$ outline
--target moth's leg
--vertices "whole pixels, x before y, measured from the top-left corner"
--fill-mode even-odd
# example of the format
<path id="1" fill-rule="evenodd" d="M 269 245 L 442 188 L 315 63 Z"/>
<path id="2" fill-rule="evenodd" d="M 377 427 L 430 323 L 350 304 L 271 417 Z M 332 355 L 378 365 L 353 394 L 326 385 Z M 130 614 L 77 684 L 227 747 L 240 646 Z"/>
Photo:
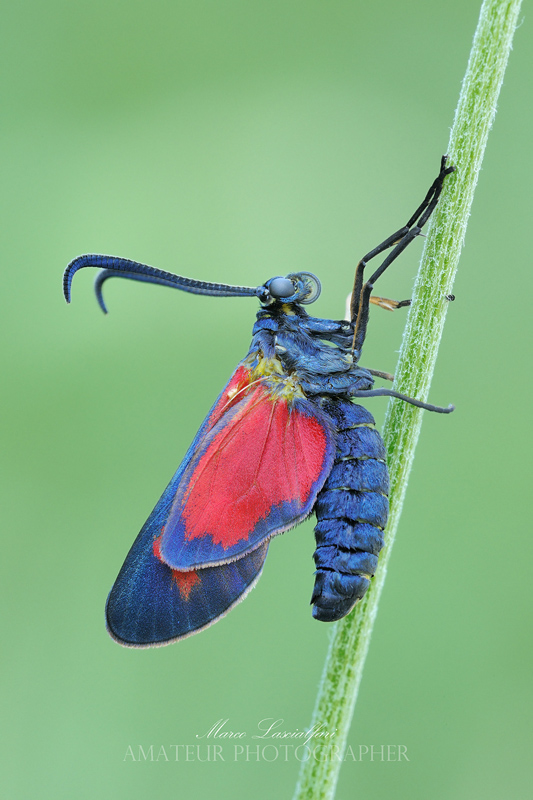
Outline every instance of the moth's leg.
<path id="1" fill-rule="evenodd" d="M 410 299 L 399 301 L 387 298 L 380 297 L 375 295 L 370 295 L 370 303 L 374 304 L 389 311 L 393 311 L 399 308 L 410 306 L 413 301 Z M 447 301 L 455 301 L 455 295 L 449 294 L 444 297 Z"/>
<path id="2" fill-rule="evenodd" d="M 359 262 L 356 269 L 351 305 L 352 309 L 351 317 L 354 322 L 357 316 L 361 293 L 363 285 L 363 278 L 364 268 L 370 260 L 386 250 L 399 243 L 416 223 L 418 228 L 422 228 L 429 218 L 437 203 L 442 187 L 445 176 L 454 170 L 454 167 L 446 167 L 447 156 L 442 156 L 441 161 L 441 166 L 439 174 L 433 183 L 423 201 L 405 225 L 386 239 L 380 244 L 367 253 Z"/>
<path id="3" fill-rule="evenodd" d="M 386 372 L 381 371 L 368 368 L 367 368 L 371 375 L 372 375 L 391 382 L 391 384 L 394 380 L 394 375 L 391 374 Z"/>
<path id="4" fill-rule="evenodd" d="M 397 309 L 402 307 L 406 307 L 411 305 L 411 301 L 410 299 L 399 301 L 374 295 L 370 295 L 370 303 L 374 304 L 389 311 L 393 311 Z"/>
<path id="5" fill-rule="evenodd" d="M 455 410 L 455 406 L 451 405 L 444 407 L 437 406 L 420 401 L 402 394 L 391 389 L 381 388 L 376 389 L 364 390 L 355 390 L 351 393 L 351 397 L 365 398 L 382 396 L 393 397 L 420 408 L 431 411 L 441 413 L 450 413 Z"/>
<path id="6" fill-rule="evenodd" d="M 348 333 L 353 330 L 350 322 L 346 320 L 331 320 L 308 316 L 300 322 L 301 327 L 306 329 L 313 333 L 321 334 L 326 338 L 328 334 L 335 335 L 340 335 Z"/>
<path id="7" fill-rule="evenodd" d="M 319 339 L 323 339 L 347 349 L 350 348 L 352 342 L 354 329 L 350 321 L 346 320 L 329 320 L 312 317 L 306 317 L 301 324 L 301 328 L 305 329 L 313 337 Z"/>
<path id="8" fill-rule="evenodd" d="M 421 232 L 422 227 L 426 224 L 436 206 L 442 190 L 444 180 L 447 175 L 454 171 L 455 167 L 446 167 L 446 155 L 441 158 L 441 169 L 422 203 L 403 228 L 396 232 L 364 257 L 357 266 L 351 305 L 351 320 L 355 327 L 352 350 L 360 351 L 366 335 L 370 298 L 374 285 L 377 280 L 405 249 Z M 369 260 L 390 247 L 393 249 L 367 282 L 363 284 L 364 269 Z"/>

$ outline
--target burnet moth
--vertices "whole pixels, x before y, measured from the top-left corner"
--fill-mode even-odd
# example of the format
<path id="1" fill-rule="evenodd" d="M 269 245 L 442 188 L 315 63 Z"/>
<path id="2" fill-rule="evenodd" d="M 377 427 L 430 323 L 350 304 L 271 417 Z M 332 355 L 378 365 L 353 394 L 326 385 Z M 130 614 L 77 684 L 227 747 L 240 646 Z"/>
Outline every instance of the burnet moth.
<path id="1" fill-rule="evenodd" d="M 446 176 L 454 170 L 443 157 L 438 175 L 425 198 L 406 224 L 365 255 L 357 265 L 348 322 L 309 317 L 304 307 L 318 298 L 321 284 L 312 273 L 303 272 L 272 278 L 256 289 L 192 280 L 126 259 L 102 255 L 82 255 L 71 262 L 64 273 L 64 294 L 69 303 L 73 276 L 81 267 L 101 268 L 94 283 L 98 302 L 106 312 L 101 287 L 109 277 L 121 277 L 211 296 L 256 297 L 260 303 L 250 349 L 215 402 L 180 465 L 139 534 L 127 556 L 107 600 L 106 617 L 109 634 L 123 646 L 144 647 L 167 644 L 197 632 L 221 618 L 248 593 L 260 576 L 271 537 L 297 525 L 315 511 L 316 575 L 312 599 L 314 618 L 327 622 L 343 618 L 364 595 L 375 572 L 388 514 L 388 478 L 385 449 L 371 414 L 354 400 L 390 395 L 424 409 L 445 413 L 454 410 L 426 404 L 385 388 L 373 389 L 373 376 L 392 377 L 358 365 L 367 329 L 370 302 L 390 309 L 409 304 L 373 296 L 374 283 L 418 235 L 436 207 Z M 391 251 L 367 281 L 363 280 L 366 263 L 387 250 Z"/>

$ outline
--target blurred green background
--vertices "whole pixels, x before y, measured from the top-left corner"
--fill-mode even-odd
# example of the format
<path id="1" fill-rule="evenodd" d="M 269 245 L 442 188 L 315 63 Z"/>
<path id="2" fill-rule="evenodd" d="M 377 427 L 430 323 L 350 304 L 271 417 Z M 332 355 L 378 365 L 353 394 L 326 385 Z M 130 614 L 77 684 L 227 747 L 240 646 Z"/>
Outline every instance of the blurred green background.
<path id="1" fill-rule="evenodd" d="M 328 641 L 328 627 L 312 621 L 308 604 L 313 580 L 311 522 L 274 541 L 261 582 L 247 600 L 216 626 L 177 645 L 148 651 L 123 650 L 107 637 L 103 620 L 104 600 L 132 541 L 178 464 L 208 409 L 248 345 L 257 304 L 245 299 L 202 298 L 124 281 L 107 284 L 108 318 L 96 307 L 89 270 L 76 277 L 71 308 L 61 298 L 61 272 L 69 260 L 84 251 L 123 255 L 200 279 L 255 285 L 274 275 L 302 269 L 318 273 L 324 293 L 312 311 L 323 317 L 341 317 L 357 258 L 404 222 L 430 185 L 445 147 L 479 9 L 478 1 L 360 0 L 149 2 L 25 0 L 4 6 L 0 38 L 2 98 L 2 355 L 3 627 L 2 798 L 69 798 L 291 797 L 299 766 L 294 757 L 273 761 L 225 762 L 124 761 L 128 750 L 190 745 L 220 718 L 250 738 L 263 718 L 282 718 L 288 731 L 308 726 Z M 430 399 L 458 406 L 450 419 L 427 414 L 350 736 L 351 746 L 404 745 L 410 762 L 348 761 L 341 772 L 338 798 L 530 798 L 531 698 L 531 537 L 526 529 L 531 439 L 529 435 L 531 252 L 532 28 L 527 18 L 517 33 L 478 189 Z M 393 372 L 405 316 L 374 309 L 363 364 Z M 408 297 L 422 247 L 416 242 L 380 285 L 380 294 Z M 370 409 L 381 422 L 386 401 L 375 399 Z"/>

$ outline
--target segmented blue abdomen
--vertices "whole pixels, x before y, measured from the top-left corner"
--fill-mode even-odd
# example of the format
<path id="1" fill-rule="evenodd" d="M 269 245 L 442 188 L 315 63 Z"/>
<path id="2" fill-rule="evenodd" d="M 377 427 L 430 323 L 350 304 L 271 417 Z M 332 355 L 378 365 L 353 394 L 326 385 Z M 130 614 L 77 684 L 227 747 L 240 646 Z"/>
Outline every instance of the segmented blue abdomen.
<path id="1" fill-rule="evenodd" d="M 317 570 L 312 598 L 314 618 L 323 621 L 333 621 L 344 617 L 364 595 L 377 566 L 378 555 L 384 544 L 382 531 L 387 523 L 389 482 L 384 445 L 380 435 L 374 428 L 375 422 L 371 414 L 364 408 L 344 399 L 322 399 L 321 406 L 333 419 L 337 428 L 337 448 L 333 468 L 317 498 L 315 509 L 317 520 L 315 535 L 317 547 L 314 556 Z"/>

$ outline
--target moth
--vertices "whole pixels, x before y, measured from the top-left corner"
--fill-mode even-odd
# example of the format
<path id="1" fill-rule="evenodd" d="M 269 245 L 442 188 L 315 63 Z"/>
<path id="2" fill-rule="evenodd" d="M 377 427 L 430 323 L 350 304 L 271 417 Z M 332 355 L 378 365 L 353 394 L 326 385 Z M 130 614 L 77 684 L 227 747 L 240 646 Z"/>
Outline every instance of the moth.
<path id="1" fill-rule="evenodd" d="M 166 644 L 196 633 L 220 619 L 249 593 L 261 574 L 271 538 L 299 524 L 314 511 L 316 515 L 316 577 L 312 595 L 313 617 L 324 622 L 343 618 L 364 595 L 375 572 L 387 522 L 389 485 L 385 449 L 372 416 L 359 401 L 378 396 L 391 396 L 425 409 L 446 414 L 454 409 L 429 405 L 386 388 L 374 388 L 374 376 L 384 374 L 358 366 L 368 327 L 370 303 L 392 309 L 407 304 L 373 296 L 374 283 L 421 232 L 437 204 L 446 177 L 454 170 L 443 156 L 438 174 L 425 198 L 406 224 L 365 255 L 356 266 L 349 321 L 314 318 L 304 309 L 320 295 L 320 282 L 313 273 L 301 272 L 272 278 L 256 288 L 212 283 L 186 278 L 127 259 L 101 255 L 83 255 L 71 261 L 64 274 L 64 295 L 70 303 L 72 278 L 83 267 L 100 268 L 94 285 L 99 305 L 106 311 L 101 288 L 111 276 L 162 285 L 201 295 L 255 297 L 260 303 L 249 349 L 209 412 L 180 465 L 133 544 L 107 599 L 106 618 L 109 634 L 123 646 L 144 647 Z M 386 251 L 390 251 L 368 280 L 364 276 L 366 264 Z"/>

